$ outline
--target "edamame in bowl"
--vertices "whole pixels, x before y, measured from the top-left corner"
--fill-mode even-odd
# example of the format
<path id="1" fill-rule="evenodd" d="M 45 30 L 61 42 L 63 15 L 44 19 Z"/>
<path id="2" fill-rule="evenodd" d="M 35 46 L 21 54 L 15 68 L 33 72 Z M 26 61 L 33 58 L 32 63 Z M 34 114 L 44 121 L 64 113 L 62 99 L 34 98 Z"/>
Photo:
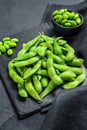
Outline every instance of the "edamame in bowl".
<path id="1" fill-rule="evenodd" d="M 51 19 L 54 29 L 60 33 L 62 35 L 70 35 L 75 34 L 83 27 L 84 19 L 82 15 L 82 14 L 79 13 L 75 11 L 73 11 L 66 9 L 61 9 L 59 10 L 54 10 L 51 15 Z"/>

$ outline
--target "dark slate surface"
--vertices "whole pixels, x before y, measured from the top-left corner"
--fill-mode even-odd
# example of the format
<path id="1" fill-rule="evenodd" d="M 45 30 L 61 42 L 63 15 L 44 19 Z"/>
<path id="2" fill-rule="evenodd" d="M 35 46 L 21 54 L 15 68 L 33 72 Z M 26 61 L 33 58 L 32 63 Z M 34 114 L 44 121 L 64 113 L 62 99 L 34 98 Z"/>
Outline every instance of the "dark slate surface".
<path id="1" fill-rule="evenodd" d="M 2 38 L 5 35 L 11 35 L 19 32 L 30 28 L 35 26 L 36 25 L 40 24 L 43 14 L 48 3 L 52 3 L 54 1 L 49 0 L 42 0 L 44 1 L 39 0 L 35 1 L 36 0 L 24 0 L 26 1 L 20 0 L 0 0 L 0 34 Z M 0 80 L 0 85 L 1 89 L 0 94 L 0 126 L 2 126 L 0 129 L 1 130 L 19 129 L 24 130 L 24 129 L 27 130 L 27 129 L 32 130 L 38 130 L 46 115 L 43 115 L 38 113 L 37 116 L 33 116 L 25 119 L 22 121 L 21 121 L 17 118 L 14 110 L 9 99 L 7 94 L 1 81 Z M 73 1 L 67 0 L 57 0 L 56 2 L 55 0 L 54 3 L 61 4 L 71 5 L 80 3 L 83 0 L 77 0 Z M 24 126 L 23 123 L 23 122 L 26 122 Z M 39 14 L 39 18 L 38 16 Z M 11 118 L 12 116 L 12 120 Z M 35 127 L 36 126 L 38 127 Z"/>

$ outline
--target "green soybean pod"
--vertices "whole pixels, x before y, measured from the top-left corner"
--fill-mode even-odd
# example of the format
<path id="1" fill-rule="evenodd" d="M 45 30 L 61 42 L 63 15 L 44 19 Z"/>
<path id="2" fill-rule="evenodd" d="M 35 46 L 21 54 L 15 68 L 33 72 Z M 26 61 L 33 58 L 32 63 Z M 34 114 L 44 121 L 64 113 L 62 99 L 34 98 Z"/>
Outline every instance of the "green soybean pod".
<path id="1" fill-rule="evenodd" d="M 50 44 L 53 44 L 53 38 L 45 35 L 42 35 L 42 37 L 44 40 L 44 41 L 48 42 L 49 40 Z"/>
<path id="2" fill-rule="evenodd" d="M 63 80 L 57 75 L 53 66 L 53 59 L 51 55 L 50 55 L 47 61 L 47 66 L 48 74 L 50 78 L 54 83 L 58 85 L 63 83 Z"/>
<path id="3" fill-rule="evenodd" d="M 40 44 L 39 40 L 37 41 L 34 46 L 31 46 L 31 48 L 28 50 L 32 52 L 36 51 L 36 48 L 37 48 L 38 44 Z M 40 39 L 40 38 L 39 38 Z"/>
<path id="4" fill-rule="evenodd" d="M 47 47 L 43 46 L 42 48 L 42 46 L 38 46 L 37 52 L 39 56 L 44 57 L 45 56 Z"/>
<path id="5" fill-rule="evenodd" d="M 46 44 L 46 45 L 49 50 L 53 51 L 53 47 L 51 43 L 49 42 L 51 41 L 48 41 L 44 43 Z M 53 42 L 53 41 L 52 40 L 52 42 Z"/>
<path id="6" fill-rule="evenodd" d="M 24 47 L 23 49 L 24 49 L 26 53 L 32 46 L 36 44 L 36 43 L 39 39 L 41 36 L 42 35 L 39 35 L 37 36 L 32 40 L 27 43 Z"/>
<path id="7" fill-rule="evenodd" d="M 85 70 L 83 70 L 83 73 L 77 76 L 77 77 L 74 81 L 67 83 L 62 86 L 64 89 L 71 89 L 76 87 L 84 81 L 86 76 L 85 74 Z"/>
<path id="8" fill-rule="evenodd" d="M 33 81 L 34 87 L 38 93 L 39 95 L 42 91 L 42 85 L 40 81 L 39 81 L 37 76 L 35 75 L 33 75 Z"/>
<path id="9" fill-rule="evenodd" d="M 25 44 L 23 48 L 18 52 L 17 56 L 23 56 L 32 46 L 36 44 L 36 43 L 39 39 L 41 36 L 42 35 L 39 35 L 32 40 Z"/>
<path id="10" fill-rule="evenodd" d="M 37 77 L 39 81 L 42 79 L 42 76 L 38 74 L 37 73 Z"/>
<path id="11" fill-rule="evenodd" d="M 60 46 L 64 45 L 68 42 L 66 40 L 60 39 L 57 41 Z"/>
<path id="12" fill-rule="evenodd" d="M 35 56 L 35 57 L 22 61 L 18 61 L 14 63 L 15 68 L 16 67 L 20 67 L 23 66 L 30 65 L 36 62 L 40 59 L 38 56 Z"/>
<path id="13" fill-rule="evenodd" d="M 23 56 L 19 56 L 14 59 L 15 63 L 17 61 L 21 61 L 26 60 L 35 56 L 36 56 L 36 53 L 34 52 L 29 52 L 25 53 Z"/>
<path id="14" fill-rule="evenodd" d="M 19 83 L 23 83 L 25 81 L 21 78 L 20 74 L 19 76 L 18 74 L 15 70 L 14 68 L 13 61 L 10 61 L 8 65 L 9 76 L 11 77 L 14 82 Z"/>
<path id="15" fill-rule="evenodd" d="M 35 51 L 36 47 L 36 45 L 35 45 L 31 47 L 29 51 L 31 52 Z"/>
<path id="16" fill-rule="evenodd" d="M 44 77 L 41 79 L 41 83 L 44 88 L 48 85 L 49 81 L 48 82 L 48 78 Z"/>
<path id="17" fill-rule="evenodd" d="M 83 69 L 82 68 L 74 67 L 70 67 L 69 69 L 74 72 L 74 73 L 78 75 L 79 74 L 83 73 Z"/>
<path id="18" fill-rule="evenodd" d="M 71 61 L 74 57 L 75 50 L 74 52 L 74 50 L 70 45 L 66 44 L 64 46 L 68 51 L 65 58 L 66 61 Z"/>
<path id="19" fill-rule="evenodd" d="M 16 67 L 17 72 L 22 76 L 23 76 L 23 68 L 21 67 Z"/>
<path id="20" fill-rule="evenodd" d="M 57 87 L 57 83 L 56 85 L 51 79 L 48 85 L 42 93 L 41 98 L 42 98 L 46 97 L 49 93 Z"/>
<path id="21" fill-rule="evenodd" d="M 18 83 L 18 92 L 19 96 L 24 97 L 22 98 L 27 98 L 28 96 L 28 95 L 25 89 L 24 90 L 24 86 L 23 83 Z"/>
<path id="22" fill-rule="evenodd" d="M 55 64 L 54 62 L 54 67 L 58 69 L 58 70 L 63 72 L 64 71 L 68 71 L 68 70 L 72 71 L 76 74 L 80 74 L 84 71 L 83 70 L 82 68 L 75 67 L 71 67 L 64 64 L 65 65 Z"/>
<path id="23" fill-rule="evenodd" d="M 55 54 L 61 57 L 62 56 L 62 52 L 61 48 L 55 40 L 54 41 L 54 54 Z"/>
<path id="24" fill-rule="evenodd" d="M 37 74 L 48 77 L 48 73 L 46 69 L 41 69 L 37 71 L 36 74 Z"/>
<path id="25" fill-rule="evenodd" d="M 47 68 L 47 64 L 46 60 L 42 60 L 42 64 L 41 62 L 42 67 L 46 69 Z"/>
<path id="26" fill-rule="evenodd" d="M 26 83 L 25 81 L 25 88 L 29 95 L 35 99 L 35 100 L 40 101 L 41 101 L 41 98 L 40 97 L 34 88 L 33 84 L 32 83 L 30 77 L 29 79 Z"/>
<path id="27" fill-rule="evenodd" d="M 41 60 L 39 60 L 30 71 L 30 68 L 28 69 L 24 72 L 24 75 L 23 79 L 26 79 L 33 75 L 35 73 L 37 72 L 35 71 L 39 71 L 38 70 L 41 66 Z"/>
<path id="28" fill-rule="evenodd" d="M 76 77 L 76 74 L 73 72 L 69 70 L 63 72 L 59 75 L 63 81 L 70 81 L 71 79 Z"/>
<path id="29" fill-rule="evenodd" d="M 55 63 L 63 64 L 64 62 L 62 58 L 59 58 L 61 57 L 54 54 L 53 55 L 53 59 Z"/>
<path id="30" fill-rule="evenodd" d="M 47 49 L 46 54 L 48 58 L 50 55 L 53 55 L 53 59 L 55 63 L 58 63 L 62 64 L 63 62 L 63 60 L 58 56 L 52 53 L 50 53 L 52 52 L 48 50 Z"/>
<path id="31" fill-rule="evenodd" d="M 84 60 L 85 59 L 80 58 L 76 59 L 74 58 L 72 61 L 67 63 L 68 64 L 71 66 L 81 66 L 83 64 Z"/>

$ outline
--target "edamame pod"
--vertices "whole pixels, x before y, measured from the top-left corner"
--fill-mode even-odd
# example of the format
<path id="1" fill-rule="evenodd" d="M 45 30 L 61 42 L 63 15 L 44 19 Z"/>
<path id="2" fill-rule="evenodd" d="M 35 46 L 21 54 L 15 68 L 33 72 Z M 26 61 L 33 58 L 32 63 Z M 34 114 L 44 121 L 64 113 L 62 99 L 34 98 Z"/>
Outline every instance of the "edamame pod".
<path id="1" fill-rule="evenodd" d="M 39 95 L 42 91 L 42 86 L 40 81 L 39 81 L 37 76 L 35 74 L 33 77 L 33 81 L 34 87 L 38 93 Z"/>
<path id="2" fill-rule="evenodd" d="M 73 66 L 81 66 L 83 64 L 84 60 L 80 58 L 76 59 L 74 59 L 70 62 L 67 63 L 68 65 Z"/>
<path id="3" fill-rule="evenodd" d="M 25 81 L 25 88 L 29 95 L 38 101 L 41 101 L 41 98 L 40 97 L 34 88 L 33 84 L 32 83 L 30 78 L 26 83 Z"/>
<path id="4" fill-rule="evenodd" d="M 26 60 L 35 56 L 36 56 L 36 53 L 34 52 L 29 52 L 25 53 L 23 56 L 19 56 L 13 60 L 15 61 L 13 62 L 17 61 L 21 61 Z"/>
<path id="5" fill-rule="evenodd" d="M 30 71 L 30 68 L 28 69 L 24 72 L 24 76 L 23 79 L 26 79 L 33 75 L 40 67 L 41 65 L 41 60 L 39 60 Z M 29 71 L 28 72 L 28 70 L 29 70 Z"/>
<path id="6" fill-rule="evenodd" d="M 51 79 L 48 85 L 42 93 L 41 98 L 42 98 L 46 97 L 49 93 L 57 87 L 57 83 L 56 85 Z"/>
<path id="7" fill-rule="evenodd" d="M 69 70 L 63 72 L 59 75 L 63 81 L 70 81 L 71 79 L 76 77 L 76 74 L 73 72 Z"/>
<path id="8" fill-rule="evenodd" d="M 78 85 L 82 83 L 85 79 L 85 70 L 83 70 L 83 73 L 77 76 L 77 77 L 74 81 L 67 83 L 62 86 L 64 89 L 69 89 L 77 87 Z"/>
<path id="9" fill-rule="evenodd" d="M 47 78 L 45 77 L 44 76 L 41 80 L 41 83 L 44 88 L 49 84 L 47 83 L 49 83 Z"/>
<path id="10" fill-rule="evenodd" d="M 19 83 L 23 83 L 24 81 L 17 73 L 14 69 L 14 66 L 12 61 L 10 61 L 8 65 L 9 75 L 12 79 L 14 82 Z"/>
<path id="11" fill-rule="evenodd" d="M 24 90 L 24 85 L 22 83 L 18 83 L 18 92 L 19 96 L 24 97 L 22 98 L 27 98 L 28 96 L 28 95 L 25 89 Z"/>
<path id="12" fill-rule="evenodd" d="M 36 62 L 40 59 L 38 56 L 34 57 L 23 61 L 18 61 L 14 63 L 15 68 L 16 67 L 19 67 L 28 65 L 32 64 Z"/>

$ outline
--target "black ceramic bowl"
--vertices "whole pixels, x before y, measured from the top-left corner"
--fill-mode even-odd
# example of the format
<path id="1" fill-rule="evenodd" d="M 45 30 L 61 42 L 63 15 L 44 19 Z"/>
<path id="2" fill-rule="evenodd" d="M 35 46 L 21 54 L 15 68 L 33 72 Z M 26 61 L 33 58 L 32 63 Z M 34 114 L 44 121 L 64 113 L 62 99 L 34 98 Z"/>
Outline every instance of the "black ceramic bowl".
<path id="1" fill-rule="evenodd" d="M 84 18 L 83 18 L 82 14 L 79 13 L 75 11 L 72 11 L 78 13 L 82 21 L 80 24 L 72 27 L 66 27 L 62 25 L 57 23 L 53 18 L 52 13 L 51 16 L 51 20 L 54 28 L 56 32 L 58 32 L 59 35 L 68 35 L 66 36 L 70 35 L 74 35 L 78 33 L 83 27 L 84 22 Z M 70 11 L 70 10 L 69 9 L 69 11 Z"/>

